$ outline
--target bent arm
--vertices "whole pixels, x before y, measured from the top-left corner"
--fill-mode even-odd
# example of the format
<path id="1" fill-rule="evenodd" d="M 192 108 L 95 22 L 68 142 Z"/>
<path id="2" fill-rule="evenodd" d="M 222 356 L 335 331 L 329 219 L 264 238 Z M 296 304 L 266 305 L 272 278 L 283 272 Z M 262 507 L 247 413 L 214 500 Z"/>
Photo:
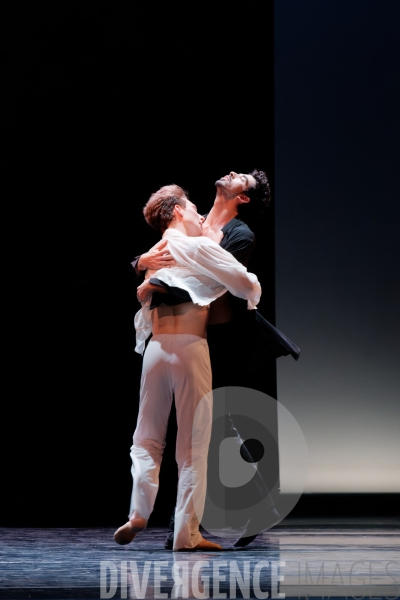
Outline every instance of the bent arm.
<path id="1" fill-rule="evenodd" d="M 256 275 L 250 272 L 230 254 L 226 252 L 226 256 L 221 256 L 219 260 L 213 261 L 209 268 L 212 270 L 214 278 L 227 288 L 228 291 L 233 295 L 248 301 L 248 308 L 255 308 L 260 301 L 261 293 L 261 286 Z"/>
<path id="2" fill-rule="evenodd" d="M 142 303 L 152 298 L 153 293 L 157 292 L 162 294 L 166 294 L 168 292 L 162 286 L 152 283 L 148 280 L 145 280 L 137 289 L 137 296 L 138 300 Z"/>
<path id="3" fill-rule="evenodd" d="M 174 266 L 175 262 L 167 247 L 167 240 L 162 239 L 147 252 L 135 257 L 135 259 L 131 264 L 138 278 L 143 277 L 146 270 L 155 270 L 167 267 Z"/>
<path id="4" fill-rule="evenodd" d="M 196 238 L 199 240 L 194 253 L 179 253 L 180 255 L 175 254 L 175 247 L 170 246 L 171 253 L 178 262 L 193 269 L 197 273 L 208 276 L 221 284 L 232 294 L 240 298 L 248 300 L 248 308 L 255 308 L 261 297 L 261 287 L 256 275 L 247 271 L 246 267 L 237 261 L 232 255 L 210 239 L 205 238 Z"/>

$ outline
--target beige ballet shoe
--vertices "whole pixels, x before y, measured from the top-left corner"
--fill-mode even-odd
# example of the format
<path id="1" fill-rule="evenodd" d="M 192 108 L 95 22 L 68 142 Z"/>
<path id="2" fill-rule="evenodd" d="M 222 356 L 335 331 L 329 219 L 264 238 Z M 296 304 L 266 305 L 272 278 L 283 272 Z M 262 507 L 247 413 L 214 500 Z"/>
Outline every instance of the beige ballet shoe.
<path id="1" fill-rule="evenodd" d="M 145 519 L 138 517 L 130 520 L 118 529 L 114 534 L 114 538 L 115 542 L 121 545 L 125 545 L 131 543 L 136 536 L 141 531 L 146 528 L 147 522 Z"/>
<path id="2" fill-rule="evenodd" d="M 204 539 L 198 544 L 192 548 L 182 548 L 175 551 L 181 552 L 185 552 L 208 551 L 218 551 L 223 550 L 222 546 L 216 543 Z"/>

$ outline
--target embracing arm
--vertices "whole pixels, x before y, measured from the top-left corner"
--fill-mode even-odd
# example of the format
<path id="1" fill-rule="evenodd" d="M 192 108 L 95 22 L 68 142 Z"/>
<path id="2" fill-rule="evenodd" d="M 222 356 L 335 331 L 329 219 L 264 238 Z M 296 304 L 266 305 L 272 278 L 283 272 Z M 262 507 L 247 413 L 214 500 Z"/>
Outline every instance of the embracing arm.
<path id="1" fill-rule="evenodd" d="M 151 283 L 149 280 L 145 280 L 137 289 L 137 298 L 141 303 L 145 302 L 150 298 L 151 298 L 154 292 L 165 294 L 167 293 L 167 290 L 161 286 Z"/>
<path id="2" fill-rule="evenodd" d="M 217 244 L 208 239 L 206 243 L 199 244 L 196 254 L 194 258 L 194 263 L 203 274 L 211 277 L 226 287 L 229 292 L 235 296 L 248 300 L 248 308 L 255 308 L 261 297 L 261 286 L 255 274 L 248 272 L 246 268 L 227 251 Z"/>
<path id="3" fill-rule="evenodd" d="M 134 269 L 137 276 L 143 276 L 146 270 L 157 270 L 166 267 L 174 266 L 176 264 L 167 247 L 167 240 L 162 239 L 147 252 L 137 256 L 131 264 Z"/>

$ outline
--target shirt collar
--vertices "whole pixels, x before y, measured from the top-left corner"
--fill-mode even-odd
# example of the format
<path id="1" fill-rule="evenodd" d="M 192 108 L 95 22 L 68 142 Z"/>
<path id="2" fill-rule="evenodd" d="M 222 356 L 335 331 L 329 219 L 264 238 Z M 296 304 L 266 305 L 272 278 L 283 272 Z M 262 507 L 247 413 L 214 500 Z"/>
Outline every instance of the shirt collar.
<path id="1" fill-rule="evenodd" d="M 163 240 L 164 238 L 181 237 L 189 237 L 178 230 L 174 228 L 167 228 L 164 232 L 162 236 Z"/>

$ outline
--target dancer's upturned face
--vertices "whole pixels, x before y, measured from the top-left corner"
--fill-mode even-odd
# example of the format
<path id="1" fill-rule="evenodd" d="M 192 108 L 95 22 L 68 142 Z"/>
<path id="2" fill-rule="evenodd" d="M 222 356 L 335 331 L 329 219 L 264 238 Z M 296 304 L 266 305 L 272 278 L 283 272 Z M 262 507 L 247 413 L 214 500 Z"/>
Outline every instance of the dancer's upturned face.
<path id="1" fill-rule="evenodd" d="M 250 188 L 256 186 L 256 180 L 252 175 L 248 174 L 238 173 L 231 171 L 229 174 L 217 180 L 215 184 L 218 189 L 222 194 L 228 198 L 233 198 L 236 196 L 246 192 Z"/>
<path id="2" fill-rule="evenodd" d="M 192 237 L 201 236 L 202 234 L 202 223 L 204 222 L 204 218 L 197 212 L 197 208 L 190 200 L 186 199 L 186 205 L 183 211 L 183 223 L 185 227 L 188 236 Z"/>

